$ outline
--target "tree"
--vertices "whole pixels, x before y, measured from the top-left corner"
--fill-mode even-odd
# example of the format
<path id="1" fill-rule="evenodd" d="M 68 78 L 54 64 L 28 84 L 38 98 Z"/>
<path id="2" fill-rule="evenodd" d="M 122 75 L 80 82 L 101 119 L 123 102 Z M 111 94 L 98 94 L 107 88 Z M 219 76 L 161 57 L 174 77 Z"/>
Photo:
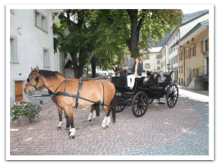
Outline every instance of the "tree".
<path id="1" fill-rule="evenodd" d="M 94 44 L 96 39 L 96 35 L 94 32 L 96 27 L 97 26 L 92 24 L 90 17 L 92 12 L 92 10 L 83 10 L 79 9 L 75 10 L 65 10 L 66 16 L 64 14 L 60 14 L 59 19 L 54 22 L 53 29 L 54 34 L 58 36 L 54 40 L 55 50 L 59 49 L 66 57 L 68 52 L 69 53 L 71 57 L 73 65 L 74 76 L 77 78 L 81 77 L 83 73 L 83 69 L 85 64 L 87 63 L 94 48 Z M 77 19 L 71 20 L 71 16 L 73 16 Z"/>
<path id="2" fill-rule="evenodd" d="M 181 24 L 182 17 L 183 15 L 181 10 L 173 9 L 144 9 L 140 10 L 136 9 L 127 9 L 126 11 L 129 16 L 130 22 L 130 26 L 128 27 L 130 30 L 130 35 L 128 39 L 126 41 L 128 47 L 132 54 L 132 56 L 139 56 L 139 50 L 145 46 L 149 44 L 147 40 L 147 39 L 152 38 L 156 44 L 157 39 L 162 39 L 163 37 L 164 32 L 169 33 L 170 33 L 172 29 L 173 29 Z M 140 37 L 141 35 L 141 39 L 140 41 Z"/>

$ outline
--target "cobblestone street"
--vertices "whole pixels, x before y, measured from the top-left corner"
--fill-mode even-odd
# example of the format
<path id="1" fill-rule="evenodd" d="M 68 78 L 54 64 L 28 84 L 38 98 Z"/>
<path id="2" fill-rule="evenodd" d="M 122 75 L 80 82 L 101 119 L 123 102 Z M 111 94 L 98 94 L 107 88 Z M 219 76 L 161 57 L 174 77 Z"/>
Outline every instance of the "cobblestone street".
<path id="1" fill-rule="evenodd" d="M 150 106 L 149 104 L 147 112 L 143 117 L 138 118 L 134 117 L 131 111 L 131 107 L 127 107 L 123 112 L 116 114 L 116 124 L 111 123 L 109 128 L 105 129 L 101 129 L 101 123 L 104 117 L 104 112 L 101 111 L 100 117 L 96 117 L 95 121 L 89 122 L 87 120 L 90 108 L 83 108 L 73 109 L 76 132 L 76 136 L 73 140 L 68 138 L 68 131 L 64 130 L 65 124 L 65 119 L 61 130 L 57 130 L 58 120 L 58 114 L 55 105 L 50 101 L 42 105 L 42 109 L 36 122 L 30 123 L 22 123 L 19 125 L 15 122 L 11 122 L 10 143 L 10 154 L 13 155 L 209 155 L 209 124 L 208 120 L 209 114 L 209 106 L 208 102 L 204 101 L 195 100 L 186 96 L 186 90 L 179 89 L 180 96 L 177 105 L 173 108 L 169 108 L 166 104 L 158 105 L 155 100 Z M 160 101 L 166 102 L 164 98 Z M 203 97 L 208 98 L 208 96 L 202 95 Z"/>

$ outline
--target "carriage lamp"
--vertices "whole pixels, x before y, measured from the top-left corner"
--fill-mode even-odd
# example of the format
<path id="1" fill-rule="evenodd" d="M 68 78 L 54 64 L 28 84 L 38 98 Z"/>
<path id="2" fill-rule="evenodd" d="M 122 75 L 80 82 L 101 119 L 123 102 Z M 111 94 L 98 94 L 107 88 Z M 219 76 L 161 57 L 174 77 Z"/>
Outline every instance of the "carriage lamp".
<path id="1" fill-rule="evenodd" d="M 169 71 L 170 67 L 169 69 L 170 65 L 171 64 L 167 64 L 168 69 L 168 73 Z"/>

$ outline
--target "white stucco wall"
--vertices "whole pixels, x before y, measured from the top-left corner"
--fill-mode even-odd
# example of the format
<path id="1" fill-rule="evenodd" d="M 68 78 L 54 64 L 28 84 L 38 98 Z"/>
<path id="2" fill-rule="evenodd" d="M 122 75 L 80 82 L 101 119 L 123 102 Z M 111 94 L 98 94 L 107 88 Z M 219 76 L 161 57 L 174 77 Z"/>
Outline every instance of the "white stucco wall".
<path id="1" fill-rule="evenodd" d="M 37 65 L 40 69 L 60 71 L 59 58 L 59 53 L 54 54 L 53 43 L 53 34 L 51 24 L 52 26 L 52 13 L 47 10 L 36 10 L 40 13 L 44 15 L 47 19 L 47 32 L 46 32 L 35 26 L 34 19 L 34 9 L 14 9 L 14 14 L 10 13 L 10 35 L 16 38 L 17 42 L 17 53 L 18 63 L 10 63 L 10 94 L 11 102 L 15 101 L 15 88 L 14 81 L 18 80 L 22 80 L 24 85 L 29 74 L 31 70 L 31 66 L 35 68 Z M 43 66 L 43 47 L 49 50 L 50 68 L 44 68 Z M 25 99 L 27 95 L 23 94 L 23 99 Z M 18 31 L 22 34 L 20 35 L 18 32 L 17 28 L 21 29 Z M 11 50 L 6 50 L 9 51 Z"/>

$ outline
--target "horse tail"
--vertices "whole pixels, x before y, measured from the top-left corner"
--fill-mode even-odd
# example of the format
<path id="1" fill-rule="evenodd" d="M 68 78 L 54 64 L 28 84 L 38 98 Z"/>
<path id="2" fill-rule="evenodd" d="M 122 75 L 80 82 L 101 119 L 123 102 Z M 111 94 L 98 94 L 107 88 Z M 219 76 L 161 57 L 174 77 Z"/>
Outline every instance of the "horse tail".
<path id="1" fill-rule="evenodd" d="M 112 113 L 113 123 L 117 122 L 116 121 L 116 96 L 115 94 L 111 102 L 111 109 Z"/>

